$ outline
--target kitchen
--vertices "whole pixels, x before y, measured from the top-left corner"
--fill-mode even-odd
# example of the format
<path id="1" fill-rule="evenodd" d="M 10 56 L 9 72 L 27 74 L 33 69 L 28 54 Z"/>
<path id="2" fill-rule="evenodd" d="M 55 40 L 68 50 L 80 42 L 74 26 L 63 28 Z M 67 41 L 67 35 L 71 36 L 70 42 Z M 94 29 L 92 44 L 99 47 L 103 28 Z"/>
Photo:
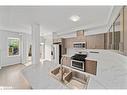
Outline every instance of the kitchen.
<path id="1" fill-rule="evenodd" d="M 69 34 L 68 34 L 62 36 L 58 34 L 54 33 L 53 32 L 53 36 L 52 53 L 51 51 L 52 59 L 52 63 L 48 62 L 44 62 L 42 67 L 40 64 L 38 68 L 30 67 L 28 67 L 28 69 L 24 74 L 26 77 L 30 82 L 33 88 L 38 89 L 36 88 L 45 89 L 75 89 L 75 88 L 82 89 L 123 89 L 127 88 L 126 75 L 127 71 L 126 73 L 127 65 L 124 63 L 127 63 L 126 51 L 123 49 L 123 45 L 121 44 L 126 44 L 125 40 L 123 41 L 123 37 L 125 39 L 126 33 L 124 31 L 124 36 L 122 30 L 123 25 L 122 23 L 126 18 L 126 16 L 123 17 L 123 9 L 125 13 L 126 11 L 126 7 L 125 7 L 121 9 L 121 10 L 116 16 L 116 17 L 113 23 L 109 29 L 108 32 L 102 33 L 103 32 L 89 35 L 90 32 L 86 32 L 83 28 L 83 30 L 79 30 L 73 31 L 72 35 L 68 37 Z M 33 69 L 37 72 L 32 72 L 32 74 L 28 71 Z M 32 79 L 32 77 L 36 77 L 38 79 Z M 115 40 L 116 37 L 119 40 Z M 82 55 L 83 57 L 84 55 L 83 60 L 82 59 Z M 126 45 L 124 45 L 125 49 Z M 123 24 L 126 25 L 126 23 Z M 84 80 L 86 81 L 81 81 Z"/>
<path id="2" fill-rule="evenodd" d="M 124 57 L 123 55 L 127 55 L 125 53 L 122 52 L 124 50 L 120 48 L 123 48 L 123 47 L 120 42 L 121 39 L 120 38 L 122 38 L 122 33 L 120 32 L 121 31 L 122 23 L 121 17 L 122 18 L 122 13 L 120 12 L 120 14 L 118 14 L 118 16 L 116 18 L 112 26 L 111 26 L 111 28 L 109 29 L 109 31 L 114 31 L 114 32 L 108 32 L 108 33 L 99 33 L 99 34 L 93 34 L 93 35 L 85 35 L 85 30 L 78 30 L 74 32 L 76 35 L 75 37 L 60 38 L 58 34 L 57 37 L 55 36 L 56 38 L 53 39 L 53 49 L 55 46 L 58 46 L 58 48 L 56 48 L 54 50 L 58 50 L 62 52 L 58 52 L 58 54 L 56 54 L 57 52 L 54 53 L 59 56 L 55 56 L 57 60 L 59 59 L 59 61 L 55 61 L 55 57 L 53 60 L 54 63 L 62 64 L 63 67 L 63 72 L 61 73 L 61 71 L 60 70 L 62 70 L 61 68 L 62 68 L 61 66 L 53 70 L 52 73 L 56 79 L 58 79 L 60 82 L 61 80 L 59 79 L 59 77 L 63 77 L 63 80 L 62 81 L 65 81 L 65 85 L 70 85 L 70 88 L 73 88 L 73 86 L 77 86 L 77 89 L 79 87 L 80 88 L 80 86 L 78 85 L 78 83 L 76 84 L 76 82 L 75 81 L 81 82 L 79 79 L 85 80 L 85 79 L 82 78 L 80 76 L 84 76 L 85 78 L 86 76 L 88 77 L 93 76 L 95 77 L 96 80 L 96 76 L 100 75 L 98 73 L 100 73 L 100 71 L 98 72 L 98 67 L 100 69 L 98 65 L 100 65 L 100 61 L 102 61 L 101 63 L 106 63 L 107 60 L 105 60 L 105 62 L 103 62 L 104 61 L 104 58 L 98 60 L 98 58 L 96 58 L 97 56 L 104 56 L 99 54 L 104 54 L 105 56 L 108 59 L 108 57 L 105 55 L 105 52 L 107 54 L 109 53 L 110 56 L 110 52 L 119 54 L 122 54 L 123 57 Z M 87 89 L 88 83 L 89 78 L 86 78 L 86 82 L 84 82 L 84 87 L 86 86 Z M 66 72 L 67 70 L 66 70 L 68 68 L 68 70 L 71 69 L 71 78 L 70 78 L 70 75 Z M 102 87 L 102 88 L 110 88 L 110 87 L 107 87 L 103 85 L 104 83 L 100 83 Z M 68 84 L 66 84 L 66 77 L 68 78 L 69 77 L 70 78 L 68 82 Z M 121 86 L 112 87 L 111 88 L 123 88 Z M 60 76 L 59 74 L 65 73 L 65 75 L 64 74 Z M 78 77 L 76 77 L 76 74 L 77 74 Z M 75 73 L 75 71 L 77 71 L 77 73 Z M 79 77 L 77 73 L 79 73 Z M 114 62 L 114 63 L 117 63 L 117 62 Z M 113 74 L 113 77 L 115 73 Z M 87 76 L 87 75 L 90 75 L 90 76 Z M 119 85 L 122 85 L 119 83 Z M 66 73 L 68 74 L 67 76 Z M 81 74 L 83 73 L 84 75 Z M 79 78 L 78 80 L 77 78 Z M 75 89 L 76 87 L 74 87 Z M 108 62 L 111 63 L 111 62 Z M 74 75 L 73 72 L 74 72 Z M 112 85 L 109 85 L 112 86 Z M 113 60 L 112 61 L 113 62 Z"/>
<path id="3" fill-rule="evenodd" d="M 0 91 L 1 89 L 0 95 L 20 95 L 18 94 L 24 95 L 31 94 L 36 95 L 40 94 L 53 95 L 61 94 L 59 95 L 96 95 L 126 95 L 127 91 L 127 25 L 127 4 L 126 0 L 60 0 L 40 0 L 1 0 L 0 7 Z"/>
<path id="4" fill-rule="evenodd" d="M 8 69 L 10 64 L 12 67 L 20 65 L 25 68 L 20 72 L 23 74 L 23 78 L 30 84 L 30 89 L 119 89 L 123 89 L 127 88 L 126 74 L 127 74 L 127 58 L 126 56 L 127 46 L 126 42 L 127 40 L 126 23 L 127 25 L 126 19 L 127 7 L 123 6 L 90 6 L 64 6 L 58 7 L 60 6 L 51 7 L 43 6 L 41 7 L 7 7 L 5 14 L 5 16 L 7 12 L 9 15 L 14 14 L 10 18 L 12 25 L 9 26 L 13 28 L 13 22 L 14 20 L 20 23 L 17 19 L 21 16 L 24 26 L 27 22 L 26 17 L 31 19 L 29 20 L 33 22 L 37 20 L 41 24 L 29 24 L 25 33 L 18 33 L 13 30 L 11 31 L 1 30 L 0 35 L 4 41 L 0 40 L 3 45 L 1 45 L 1 57 L 2 69 L 4 72 L 4 63 Z M 16 41 L 20 43 L 17 47 L 21 46 L 21 48 L 17 48 L 22 52 L 18 52 L 19 56 L 14 56 L 8 58 L 8 45 L 7 47 L 8 41 L 8 37 L 12 37 L 14 36 L 15 38 L 20 37 L 20 41 Z M 28 55 L 28 51 L 31 51 L 30 56 L 32 55 L 30 62 L 31 63 L 28 67 L 25 61 Z M 9 46 L 10 51 L 13 51 L 10 44 Z M 51 16 L 52 10 L 56 13 Z M 26 31 L 30 31 L 29 37 Z M 45 13 L 40 14 L 40 11 L 42 11 Z M 34 11 L 34 17 L 29 14 L 33 14 Z M 5 24 L 5 29 L 8 28 Z M 2 75 L 6 75 L 2 72 L 1 70 Z M 29 38 L 30 42 L 26 40 Z M 2 8 L 6 10 L 6 7 Z M 18 63 L 16 59 L 18 57 Z M 6 82 L 4 82 L 4 83 L 6 87 Z M 8 71 L 9 75 L 11 73 Z M 110 15 L 110 18 L 107 16 Z M 5 22 L 8 23 L 8 20 Z M 33 17 L 39 18 L 37 19 Z M 43 20 L 39 20 L 43 18 Z M 4 78 L 1 79 L 4 80 Z"/>
<path id="5" fill-rule="evenodd" d="M 97 62 L 96 57 L 94 60 L 90 55 L 94 54 L 98 54 L 99 52 L 95 50 L 92 50 L 86 49 L 90 47 L 90 44 L 95 44 L 90 42 L 94 40 L 92 40 L 87 36 L 85 36 L 85 32 L 84 30 L 80 30 L 73 33 L 77 34 L 76 35 L 76 37 L 67 38 L 55 39 L 53 40 L 54 48 L 53 50 L 55 51 L 56 49 L 56 52 L 54 52 L 54 61 L 53 59 L 54 64 L 56 63 L 61 64 L 63 65 L 65 69 L 69 67 L 72 71 L 72 72 L 76 70 L 79 74 L 80 76 L 84 76 L 84 77 L 86 76 L 81 74 L 83 73 L 88 75 L 88 74 L 95 75 L 96 75 L 97 69 Z M 96 48 L 101 49 L 105 48 L 104 47 L 104 34 L 100 34 L 96 35 L 96 43 L 100 43 L 95 45 L 97 46 L 96 47 Z M 57 68 L 53 71 L 51 71 L 56 73 L 52 73 L 56 76 L 57 76 L 56 74 L 58 73 L 59 74 L 58 69 L 60 69 L 60 68 L 60 67 Z M 86 83 L 88 86 L 88 81 L 86 78 L 87 83 Z M 62 52 L 57 52 L 57 50 L 61 51 Z M 76 85 L 76 83 L 72 83 L 72 84 Z M 59 58 L 59 61 L 56 60 L 58 60 Z M 81 79 L 84 80 L 86 79 Z M 57 73 L 55 72 L 57 71 Z M 81 71 L 82 73 L 80 73 Z M 70 81 L 71 82 L 71 80 L 68 81 Z M 56 56 L 56 59 L 55 58 Z M 80 80 L 80 77 L 79 78 Z M 80 86 L 79 87 L 80 89 Z M 72 82 L 73 80 L 74 81 L 73 79 Z"/>

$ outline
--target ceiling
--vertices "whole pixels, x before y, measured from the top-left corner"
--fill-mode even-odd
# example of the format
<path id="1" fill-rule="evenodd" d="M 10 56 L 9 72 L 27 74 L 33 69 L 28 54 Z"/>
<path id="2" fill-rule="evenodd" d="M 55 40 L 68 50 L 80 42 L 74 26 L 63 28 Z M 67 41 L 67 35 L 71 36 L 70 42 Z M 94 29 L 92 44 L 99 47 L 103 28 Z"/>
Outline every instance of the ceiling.
<path id="1" fill-rule="evenodd" d="M 106 25 L 109 18 L 110 13 L 111 15 L 112 6 L 1 6 L 0 9 L 0 14 L 1 12 L 0 19 L 0 29 L 3 30 L 9 30 L 17 32 L 24 32 L 28 33 L 31 32 L 31 24 L 37 23 L 41 25 L 41 33 L 44 34 L 48 34 L 54 32 L 60 33 L 65 32 L 71 31 L 75 29 L 78 29 L 78 27 L 82 27 L 85 29 L 89 29 L 95 27 Z M 80 20 L 76 22 L 73 22 L 68 18 L 73 15 L 77 15 L 80 16 Z"/>

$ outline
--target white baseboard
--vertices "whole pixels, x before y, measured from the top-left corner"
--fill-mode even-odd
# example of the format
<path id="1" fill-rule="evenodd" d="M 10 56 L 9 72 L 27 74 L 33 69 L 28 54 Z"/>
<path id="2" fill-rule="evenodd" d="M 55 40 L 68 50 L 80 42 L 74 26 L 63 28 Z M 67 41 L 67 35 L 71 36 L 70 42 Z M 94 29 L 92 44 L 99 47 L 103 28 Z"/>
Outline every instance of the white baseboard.
<path id="1" fill-rule="evenodd" d="M 11 65 L 22 64 L 20 63 L 14 63 L 12 64 L 2 64 L 1 67 L 11 66 Z"/>

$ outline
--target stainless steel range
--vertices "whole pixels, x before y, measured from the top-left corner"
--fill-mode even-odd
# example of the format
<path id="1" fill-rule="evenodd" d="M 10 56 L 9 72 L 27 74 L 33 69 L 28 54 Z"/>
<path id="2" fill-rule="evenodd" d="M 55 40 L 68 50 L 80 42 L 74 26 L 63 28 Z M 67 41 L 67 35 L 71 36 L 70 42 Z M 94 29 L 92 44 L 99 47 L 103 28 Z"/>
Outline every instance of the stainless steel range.
<path id="1" fill-rule="evenodd" d="M 84 71 L 85 71 L 85 59 L 87 56 L 87 54 L 76 54 L 70 58 L 72 59 L 71 62 L 71 67 L 72 67 L 79 70 Z"/>

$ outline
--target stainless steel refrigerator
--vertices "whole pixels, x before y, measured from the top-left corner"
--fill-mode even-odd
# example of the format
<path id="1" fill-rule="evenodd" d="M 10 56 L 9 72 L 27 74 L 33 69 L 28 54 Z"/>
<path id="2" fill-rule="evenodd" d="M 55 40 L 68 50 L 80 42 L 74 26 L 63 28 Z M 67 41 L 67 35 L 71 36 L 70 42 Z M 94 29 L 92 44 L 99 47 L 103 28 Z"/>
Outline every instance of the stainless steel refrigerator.
<path id="1" fill-rule="evenodd" d="M 52 59 L 54 64 L 60 64 L 61 62 L 61 44 L 53 44 L 51 55 L 52 55 Z"/>

